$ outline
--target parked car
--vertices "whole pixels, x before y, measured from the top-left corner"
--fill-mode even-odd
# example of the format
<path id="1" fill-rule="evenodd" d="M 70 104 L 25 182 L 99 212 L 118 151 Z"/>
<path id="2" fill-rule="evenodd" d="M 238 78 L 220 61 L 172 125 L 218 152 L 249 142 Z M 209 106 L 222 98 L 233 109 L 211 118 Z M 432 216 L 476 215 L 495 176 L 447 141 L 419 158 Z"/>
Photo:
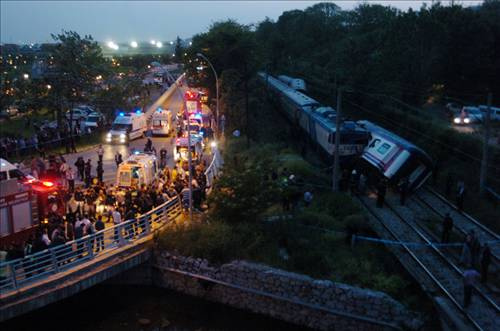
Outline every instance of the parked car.
<path id="1" fill-rule="evenodd" d="M 453 120 L 455 124 L 460 125 L 477 123 L 481 123 L 483 120 L 483 115 L 479 108 L 471 106 L 467 106 L 462 108 L 461 112 Z"/>
<path id="2" fill-rule="evenodd" d="M 500 121 L 500 108 L 496 107 L 490 107 L 490 120 L 495 121 Z M 484 118 L 486 116 L 487 108 L 489 108 L 485 105 L 481 105 L 480 104 L 479 109 L 483 115 Z"/>
<path id="3" fill-rule="evenodd" d="M 73 119 L 74 121 L 80 119 L 85 119 L 90 113 L 95 112 L 94 108 L 91 107 L 86 105 L 81 105 L 74 108 L 70 111 L 66 112 L 66 115 L 67 119 L 71 119 L 71 113 L 73 113 Z"/>
<path id="4" fill-rule="evenodd" d="M 98 112 L 91 112 L 86 118 L 84 123 L 85 127 L 91 129 L 89 130 L 94 130 L 103 125 L 105 120 L 105 116 L 102 113 Z"/>

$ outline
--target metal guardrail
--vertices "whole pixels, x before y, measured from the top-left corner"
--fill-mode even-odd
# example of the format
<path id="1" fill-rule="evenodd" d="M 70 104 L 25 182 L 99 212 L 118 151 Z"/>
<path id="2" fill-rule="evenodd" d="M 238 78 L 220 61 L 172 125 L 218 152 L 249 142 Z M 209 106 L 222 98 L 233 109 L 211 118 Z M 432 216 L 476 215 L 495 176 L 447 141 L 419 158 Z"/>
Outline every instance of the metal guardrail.
<path id="1" fill-rule="evenodd" d="M 219 169 L 222 164 L 222 160 L 218 148 L 215 147 L 215 149 L 213 153 L 213 157 L 212 161 L 205 171 L 205 175 L 207 180 L 207 185 L 210 189 L 211 190 L 214 179 L 218 176 L 219 172 Z"/>
<path id="2" fill-rule="evenodd" d="M 0 264 L 0 275 L 6 275 L 0 279 L 0 293 L 6 293 L 10 291 L 21 289 L 27 285 L 50 275 L 56 274 L 99 257 L 107 255 L 120 248 L 131 245 L 143 238 L 155 232 L 181 213 L 182 209 L 179 196 L 168 201 L 135 219 L 132 219 L 78 239 L 45 250 L 22 258 Z"/>

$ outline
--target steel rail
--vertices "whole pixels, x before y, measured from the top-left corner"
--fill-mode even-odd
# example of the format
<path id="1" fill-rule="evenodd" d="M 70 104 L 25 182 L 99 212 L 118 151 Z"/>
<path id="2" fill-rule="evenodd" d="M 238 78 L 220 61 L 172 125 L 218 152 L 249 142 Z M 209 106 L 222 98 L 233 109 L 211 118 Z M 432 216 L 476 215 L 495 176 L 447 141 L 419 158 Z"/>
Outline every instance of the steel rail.
<path id="1" fill-rule="evenodd" d="M 461 306 L 454 297 L 445 287 L 434 275 L 415 254 L 399 237 L 381 218 L 378 214 L 373 211 L 363 199 L 357 196 L 358 199 L 369 213 L 374 217 L 393 238 L 397 241 L 402 242 L 401 246 L 405 249 L 405 250 L 411 257 L 424 271 L 428 276 L 437 286 L 451 301 L 458 310 L 460 312 L 471 322 L 475 329 L 480 330 L 484 330 Z"/>
<path id="2" fill-rule="evenodd" d="M 448 264 L 450 268 L 454 270 L 459 276 L 460 278 L 464 277 L 462 271 L 431 242 L 422 232 L 407 220 L 393 207 L 386 201 L 385 203 L 389 208 L 396 216 L 413 230 L 436 254 L 440 256 L 440 258 Z M 498 314 L 500 311 L 500 307 L 490 298 L 482 291 L 474 285 L 474 290 L 487 302 L 495 309 Z"/>

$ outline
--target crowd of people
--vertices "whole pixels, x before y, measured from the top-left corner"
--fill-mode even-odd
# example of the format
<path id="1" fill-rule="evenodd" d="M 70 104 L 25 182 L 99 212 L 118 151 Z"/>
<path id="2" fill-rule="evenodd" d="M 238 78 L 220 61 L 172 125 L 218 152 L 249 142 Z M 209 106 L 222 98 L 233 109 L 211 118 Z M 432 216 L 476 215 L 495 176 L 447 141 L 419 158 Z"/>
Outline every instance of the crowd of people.
<path id="1" fill-rule="evenodd" d="M 0 138 L 0 155 L 7 157 L 29 155 L 37 152 L 43 157 L 45 157 L 46 151 L 54 147 L 63 147 L 67 146 L 67 152 L 72 152 L 71 147 L 72 148 L 70 136 L 69 125 L 65 121 L 61 128 L 53 127 L 47 124 L 31 123 L 28 115 L 27 118 L 25 128 L 27 129 L 31 126 L 33 126 L 35 132 L 28 138 L 20 134 L 16 135 L 7 135 Z M 73 128 L 74 141 L 78 141 L 80 136 L 86 132 L 81 130 L 81 126 L 77 122 Z M 9 125 L 4 123 L 1 125 Z"/>
<path id="2" fill-rule="evenodd" d="M 138 187 L 118 187 L 113 184 L 104 182 L 102 176 L 103 149 L 100 145 L 97 150 L 97 165 L 95 175 L 92 171 L 92 160 L 79 157 L 73 166 L 68 164 L 62 155 L 58 156 L 50 155 L 47 163 L 41 157 L 34 157 L 32 161 L 32 174 L 36 177 L 48 177 L 55 178 L 58 184 L 63 188 L 60 192 L 62 201 L 58 201 L 49 199 L 49 205 L 60 203 L 64 204 L 64 211 L 59 208 L 49 208 L 46 220 L 42 221 L 42 225 L 25 243 L 12 243 L 7 247 L 0 247 L 0 251 L 6 252 L 6 260 L 12 260 L 58 246 L 85 236 L 97 233 L 92 244 L 94 252 L 98 252 L 104 248 L 104 237 L 99 231 L 104 230 L 106 226 L 118 225 L 128 220 L 135 219 L 151 210 L 176 197 L 180 199 L 184 212 L 189 210 L 191 199 L 193 209 L 200 211 L 206 207 L 205 203 L 207 188 L 207 180 L 205 175 L 206 163 L 202 161 L 198 163 L 193 162 L 191 172 L 188 171 L 187 161 L 179 161 L 172 167 L 168 167 L 166 160 L 167 154 L 165 149 L 160 150 L 161 157 L 160 170 L 156 177 L 151 184 Z M 132 222 L 129 226 L 120 230 L 115 230 L 114 241 L 118 242 L 118 238 L 125 239 L 141 234 L 145 229 L 145 224 Z M 117 152 L 115 159 L 117 168 L 123 161 L 122 156 Z M 189 180 L 192 187 L 192 197 L 189 188 Z M 74 185 L 77 180 L 81 181 L 81 185 Z M 79 245 L 75 250 L 82 250 Z M 191 179 L 189 173 L 193 174 Z"/>

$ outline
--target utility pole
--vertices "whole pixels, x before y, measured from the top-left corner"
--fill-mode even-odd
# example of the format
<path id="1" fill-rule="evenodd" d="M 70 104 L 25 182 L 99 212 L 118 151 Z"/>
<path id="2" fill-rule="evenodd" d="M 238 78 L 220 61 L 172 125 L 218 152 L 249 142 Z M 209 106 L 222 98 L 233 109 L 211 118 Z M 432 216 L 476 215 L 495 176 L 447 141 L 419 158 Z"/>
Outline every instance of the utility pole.
<path id="1" fill-rule="evenodd" d="M 480 195 L 483 196 L 485 192 L 486 180 L 487 174 L 488 152 L 490 133 L 490 124 L 491 110 L 492 96 L 491 91 L 488 95 L 487 104 L 487 110 L 485 115 L 484 126 L 483 149 L 481 166 L 480 177 Z"/>
<path id="2" fill-rule="evenodd" d="M 335 143 L 334 160 L 334 164 L 332 177 L 333 183 L 333 191 L 336 192 L 338 191 L 338 182 L 337 177 L 338 179 L 339 165 L 339 156 L 340 134 L 340 126 L 341 108 L 342 96 L 342 92 L 341 88 L 338 88 L 337 93 L 336 122 Z"/>

